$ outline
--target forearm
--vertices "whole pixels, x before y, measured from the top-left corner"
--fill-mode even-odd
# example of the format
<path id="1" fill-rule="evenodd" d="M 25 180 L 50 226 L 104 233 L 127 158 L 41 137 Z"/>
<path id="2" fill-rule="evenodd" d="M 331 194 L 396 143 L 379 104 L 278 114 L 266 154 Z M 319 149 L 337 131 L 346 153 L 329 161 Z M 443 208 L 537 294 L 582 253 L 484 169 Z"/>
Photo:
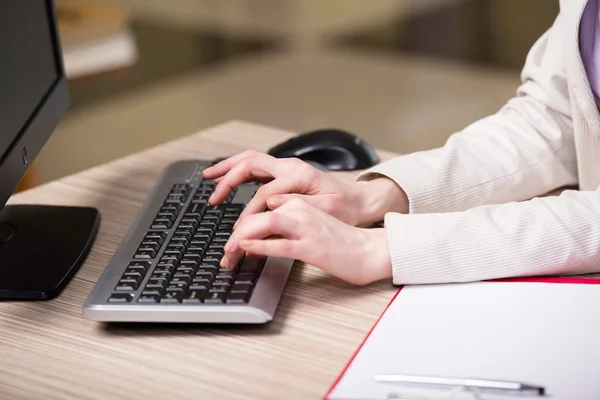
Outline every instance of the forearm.
<path id="1" fill-rule="evenodd" d="M 398 214 L 387 214 L 385 220 L 394 284 L 416 284 L 462 282 L 521 276 L 565 274 L 564 275 L 600 272 L 600 188 L 594 192 L 566 191 L 561 196 L 538 198 L 526 202 L 487 206 L 456 213 L 402 215 Z"/>

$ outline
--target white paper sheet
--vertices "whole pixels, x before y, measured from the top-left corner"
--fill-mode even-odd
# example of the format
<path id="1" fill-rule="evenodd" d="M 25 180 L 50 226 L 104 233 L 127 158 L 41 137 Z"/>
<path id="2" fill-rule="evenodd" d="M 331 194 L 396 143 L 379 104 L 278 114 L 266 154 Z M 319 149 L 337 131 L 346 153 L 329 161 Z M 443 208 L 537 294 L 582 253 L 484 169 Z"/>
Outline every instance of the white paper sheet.
<path id="1" fill-rule="evenodd" d="M 394 398 L 390 393 L 400 393 L 410 399 L 447 398 L 447 391 L 402 391 L 398 385 L 374 382 L 373 375 L 395 373 L 493 379 L 517 381 L 544 386 L 547 393 L 545 398 L 572 400 L 600 399 L 600 284 L 579 284 L 524 282 L 481 282 L 477 283 L 404 287 L 384 314 L 342 378 L 329 394 L 328 399 L 379 399 Z M 482 396 L 485 399 L 511 399 L 515 396 Z M 474 399 L 472 395 L 458 395 L 456 399 Z"/>

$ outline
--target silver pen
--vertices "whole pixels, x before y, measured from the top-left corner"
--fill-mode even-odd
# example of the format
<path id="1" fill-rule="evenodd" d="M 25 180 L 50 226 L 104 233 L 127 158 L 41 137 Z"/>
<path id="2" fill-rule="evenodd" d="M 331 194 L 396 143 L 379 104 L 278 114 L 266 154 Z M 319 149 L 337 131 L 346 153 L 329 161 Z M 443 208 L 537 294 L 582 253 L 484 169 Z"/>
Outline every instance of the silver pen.
<path id="1" fill-rule="evenodd" d="M 374 376 L 376 381 L 381 382 L 414 385 L 453 387 L 462 387 L 484 391 L 494 391 L 523 394 L 528 393 L 534 394 L 541 396 L 545 396 L 545 388 L 541 386 L 537 386 L 518 382 L 498 380 L 471 378 L 441 377 L 417 375 L 395 374 L 383 374 Z"/>

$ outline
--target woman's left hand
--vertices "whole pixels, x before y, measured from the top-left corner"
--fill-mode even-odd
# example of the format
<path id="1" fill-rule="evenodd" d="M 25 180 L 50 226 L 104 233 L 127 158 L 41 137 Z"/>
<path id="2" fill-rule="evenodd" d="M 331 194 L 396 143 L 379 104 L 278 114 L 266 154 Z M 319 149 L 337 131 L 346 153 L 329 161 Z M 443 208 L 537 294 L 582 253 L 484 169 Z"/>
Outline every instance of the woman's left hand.
<path id="1" fill-rule="evenodd" d="M 275 210 L 251 215 L 241 220 L 225 246 L 225 255 L 222 260 L 222 266 L 228 268 L 235 266 L 244 253 L 254 256 L 267 256 L 291 258 L 303 261 L 351 284 L 362 285 L 392 276 L 391 263 L 385 230 L 383 228 L 373 229 L 358 228 L 345 223 L 300 199 L 294 199 Z"/>

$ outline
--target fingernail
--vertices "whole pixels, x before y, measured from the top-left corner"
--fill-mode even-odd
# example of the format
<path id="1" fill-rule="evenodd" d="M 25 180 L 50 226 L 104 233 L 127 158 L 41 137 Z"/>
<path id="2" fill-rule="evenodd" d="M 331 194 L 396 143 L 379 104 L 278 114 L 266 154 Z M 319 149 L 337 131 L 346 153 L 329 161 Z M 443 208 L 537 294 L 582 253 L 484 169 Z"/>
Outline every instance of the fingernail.
<path id="1" fill-rule="evenodd" d="M 268 206 L 273 207 L 281 206 L 283 203 L 283 198 L 279 196 L 275 196 L 277 197 L 272 197 L 267 200 L 267 202 Z"/>
<path id="2" fill-rule="evenodd" d="M 220 264 L 221 267 L 226 268 L 227 268 L 227 264 L 229 260 L 227 256 L 223 256 L 221 259 Z"/>

